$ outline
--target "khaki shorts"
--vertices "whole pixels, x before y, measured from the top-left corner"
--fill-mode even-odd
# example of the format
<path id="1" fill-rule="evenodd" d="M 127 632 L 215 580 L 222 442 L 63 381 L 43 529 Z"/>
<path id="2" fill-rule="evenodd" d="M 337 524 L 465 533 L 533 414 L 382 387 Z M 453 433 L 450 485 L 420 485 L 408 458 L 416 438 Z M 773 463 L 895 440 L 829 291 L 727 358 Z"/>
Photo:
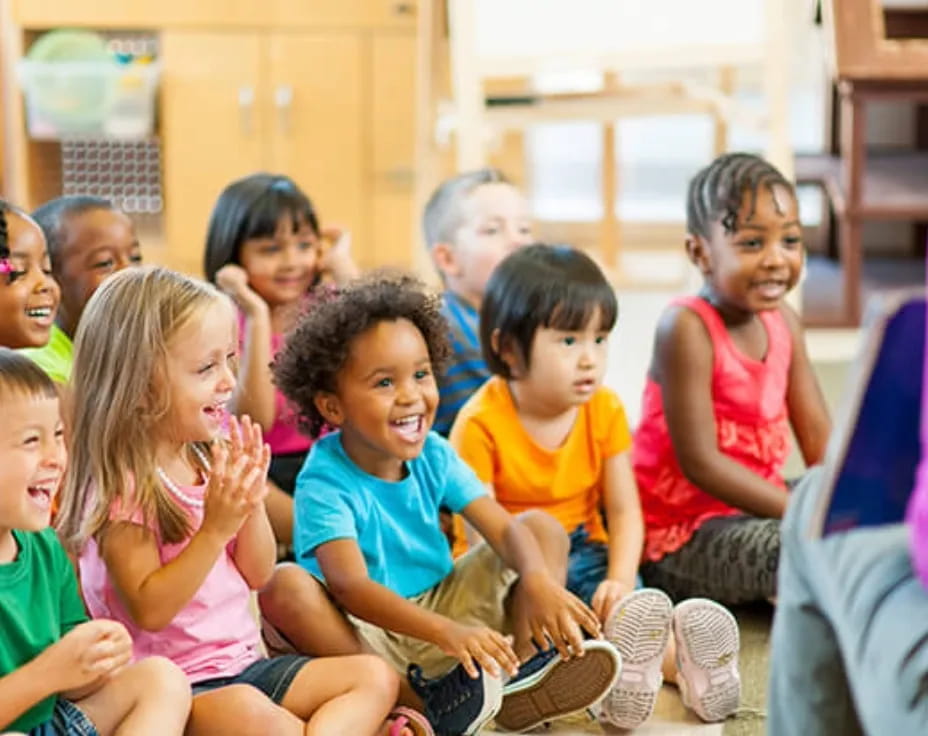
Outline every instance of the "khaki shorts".
<path id="1" fill-rule="evenodd" d="M 466 625 L 483 625 L 505 634 L 513 633 L 507 609 L 507 600 L 512 587 L 518 579 L 518 574 L 506 566 L 504 562 L 488 544 L 481 543 L 456 560 L 452 572 L 433 588 L 409 600 L 425 609 Z M 456 663 L 455 659 L 446 655 L 432 643 L 384 630 L 349 614 L 349 619 L 371 650 L 385 659 L 404 675 L 409 664 L 421 665 L 426 677 L 434 677 L 450 670 Z"/>

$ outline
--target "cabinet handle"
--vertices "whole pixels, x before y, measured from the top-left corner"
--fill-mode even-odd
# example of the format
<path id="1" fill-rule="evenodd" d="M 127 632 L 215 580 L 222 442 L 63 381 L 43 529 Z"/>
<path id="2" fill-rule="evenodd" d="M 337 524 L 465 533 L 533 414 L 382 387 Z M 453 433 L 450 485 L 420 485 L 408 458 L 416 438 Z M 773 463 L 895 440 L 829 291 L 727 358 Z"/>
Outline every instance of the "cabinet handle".
<path id="1" fill-rule="evenodd" d="M 293 97 L 293 88 L 289 85 L 279 85 L 276 89 L 274 95 L 274 100 L 278 116 L 278 124 L 280 132 L 285 135 L 289 135 L 291 131 L 291 112 Z"/>
<path id="2" fill-rule="evenodd" d="M 411 2 L 395 2 L 392 7 L 394 15 L 411 16 L 415 15 L 416 9 L 415 3 Z"/>
<path id="3" fill-rule="evenodd" d="M 254 130 L 254 119 L 253 112 L 255 96 L 254 88 L 249 85 L 244 85 L 239 87 L 237 96 L 238 102 L 240 121 L 240 126 L 243 134 L 249 136 L 253 134 Z"/>

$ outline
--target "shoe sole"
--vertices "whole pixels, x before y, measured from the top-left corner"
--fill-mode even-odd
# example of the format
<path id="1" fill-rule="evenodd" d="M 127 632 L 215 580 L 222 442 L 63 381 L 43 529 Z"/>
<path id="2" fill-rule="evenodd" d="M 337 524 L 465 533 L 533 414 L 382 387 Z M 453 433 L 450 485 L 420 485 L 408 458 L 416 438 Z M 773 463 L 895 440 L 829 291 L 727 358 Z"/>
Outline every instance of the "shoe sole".
<path id="1" fill-rule="evenodd" d="M 609 617 L 604 628 L 605 638 L 616 647 L 622 658 L 622 672 L 617 682 L 602 704 L 604 718 L 617 727 L 628 729 L 636 728 L 647 720 L 653 712 L 663 680 L 661 667 L 670 633 L 673 610 L 673 605 L 669 597 L 660 590 L 644 589 L 629 594 L 618 603 Z"/>
<path id="2" fill-rule="evenodd" d="M 737 621 L 727 609 L 708 599 L 691 599 L 677 605 L 673 614 L 673 626 L 677 648 L 677 660 L 680 673 L 679 684 L 684 704 L 696 712 L 702 720 L 709 722 L 722 721 L 736 711 L 740 704 L 741 684 L 738 663 L 740 637 Z M 701 677 L 709 684 L 704 693 L 693 692 L 689 678 L 693 668 L 701 670 Z"/>
<path id="3" fill-rule="evenodd" d="M 609 642 L 593 640 L 584 643 L 585 656 L 564 661 L 558 658 L 541 670 L 537 676 L 515 686 L 505 692 L 500 710 L 496 716 L 496 727 L 502 730 L 520 732 L 593 706 L 603 698 L 615 684 L 621 668 L 621 657 Z"/>

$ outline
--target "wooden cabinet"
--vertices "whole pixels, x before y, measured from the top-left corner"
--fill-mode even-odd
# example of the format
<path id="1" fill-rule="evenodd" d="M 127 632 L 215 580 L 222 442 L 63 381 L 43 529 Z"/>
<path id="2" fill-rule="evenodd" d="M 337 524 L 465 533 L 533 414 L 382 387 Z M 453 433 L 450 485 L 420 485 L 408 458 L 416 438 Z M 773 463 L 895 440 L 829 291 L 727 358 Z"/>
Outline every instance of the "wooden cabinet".
<path id="1" fill-rule="evenodd" d="M 127 27 L 158 34 L 162 69 L 158 132 L 162 147 L 164 204 L 163 227 L 152 239 L 152 260 L 195 274 L 202 273 L 202 255 L 210 210 L 222 188 L 234 179 L 258 171 L 289 174 L 311 198 L 324 224 L 340 225 L 352 230 L 354 256 L 363 269 L 387 264 L 410 267 L 415 259 L 414 165 L 415 153 L 416 4 L 409 0 L 202 0 L 162 0 L 158 4 L 136 0 L 100 0 L 91 7 L 66 0 L 19 0 L 14 5 L 18 38 L 30 39 L 43 28 L 67 25 L 97 28 Z M 29 177 L 32 161 L 8 192 L 29 208 L 57 192 L 36 189 Z M 7 114 L 8 125 L 29 158 L 36 158 L 20 121 Z M 54 149 L 44 150 L 43 163 L 54 159 Z"/>

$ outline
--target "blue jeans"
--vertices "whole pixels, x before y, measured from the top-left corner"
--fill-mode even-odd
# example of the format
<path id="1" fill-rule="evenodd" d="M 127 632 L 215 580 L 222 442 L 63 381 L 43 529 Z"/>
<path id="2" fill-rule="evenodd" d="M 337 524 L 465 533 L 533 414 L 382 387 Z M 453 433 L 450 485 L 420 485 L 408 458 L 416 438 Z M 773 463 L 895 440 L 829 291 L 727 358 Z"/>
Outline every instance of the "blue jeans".
<path id="1" fill-rule="evenodd" d="M 566 588 L 589 606 L 597 588 L 606 577 L 608 570 L 608 544 L 590 540 L 586 528 L 581 525 L 570 534 L 570 545 Z M 640 588 L 642 584 L 640 576 L 636 576 L 636 588 Z"/>
<path id="2" fill-rule="evenodd" d="M 45 723 L 30 730 L 28 736 L 99 736 L 94 725 L 78 706 L 71 702 L 59 697 L 56 703 L 52 719 Z"/>
<path id="3" fill-rule="evenodd" d="M 928 593 L 913 574 L 908 547 L 908 528 L 901 524 L 861 528 L 823 538 L 811 538 L 808 531 L 823 475 L 818 467 L 809 472 L 794 492 L 781 528 L 782 535 L 777 604 L 773 627 L 768 706 L 768 733 L 772 736 L 805 736 L 928 733 Z"/>
<path id="4" fill-rule="evenodd" d="M 295 654 L 284 654 L 276 657 L 261 659 L 251 664 L 237 676 L 215 678 L 194 683 L 192 689 L 194 695 L 234 684 L 245 684 L 253 686 L 265 694 L 275 703 L 279 705 L 290 688 L 294 679 L 299 672 L 312 658 Z"/>

